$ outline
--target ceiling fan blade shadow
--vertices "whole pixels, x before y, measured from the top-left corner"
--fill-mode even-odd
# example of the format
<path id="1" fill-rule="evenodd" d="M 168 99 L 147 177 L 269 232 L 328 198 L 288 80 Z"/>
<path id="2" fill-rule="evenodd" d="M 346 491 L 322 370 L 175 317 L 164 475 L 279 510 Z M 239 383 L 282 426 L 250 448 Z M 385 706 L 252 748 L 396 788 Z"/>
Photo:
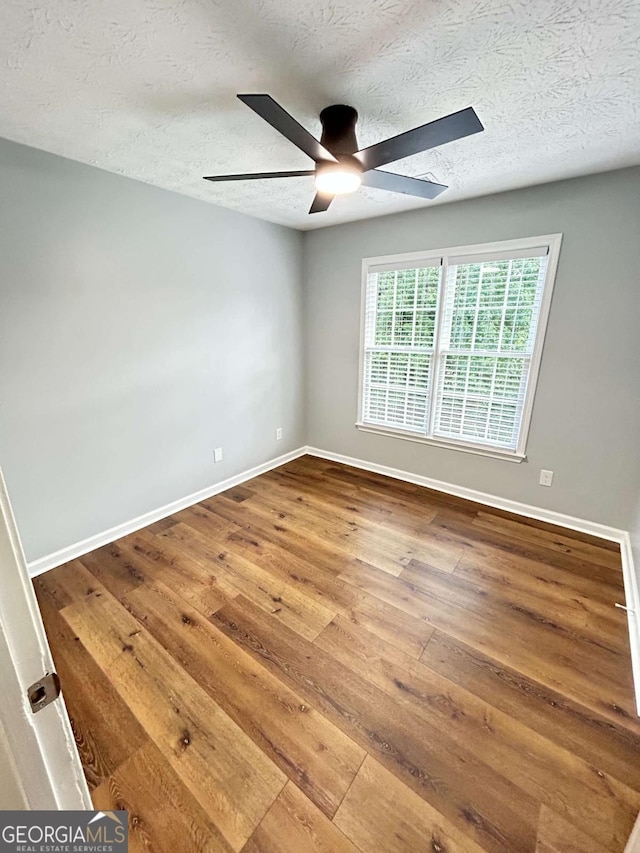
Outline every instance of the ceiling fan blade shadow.
<path id="1" fill-rule="evenodd" d="M 405 194 L 428 199 L 434 199 L 447 188 L 447 186 L 426 180 L 397 174 L 379 170 L 371 170 L 362 174 L 362 185 L 392 192 Z"/>
<path id="2" fill-rule="evenodd" d="M 202 179 L 214 182 L 235 181 L 263 179 L 282 178 L 306 176 L 311 176 L 315 174 L 315 170 L 298 170 L 294 171 L 253 173 L 213 176 L 206 176 Z"/>
<path id="3" fill-rule="evenodd" d="M 315 161 L 326 160 L 336 163 L 336 158 L 269 95 L 265 94 L 237 94 L 238 98 L 301 150 Z"/>
<path id="4" fill-rule="evenodd" d="M 312 204 L 308 214 L 311 214 L 326 211 L 333 200 L 334 196 L 324 195 L 320 193 L 316 193 Z"/>
<path id="5" fill-rule="evenodd" d="M 355 156 L 363 165 L 365 169 L 370 170 L 439 146 L 452 141 L 483 131 L 484 128 L 473 108 L 469 107 L 462 110 L 382 141 L 357 152 Z"/>

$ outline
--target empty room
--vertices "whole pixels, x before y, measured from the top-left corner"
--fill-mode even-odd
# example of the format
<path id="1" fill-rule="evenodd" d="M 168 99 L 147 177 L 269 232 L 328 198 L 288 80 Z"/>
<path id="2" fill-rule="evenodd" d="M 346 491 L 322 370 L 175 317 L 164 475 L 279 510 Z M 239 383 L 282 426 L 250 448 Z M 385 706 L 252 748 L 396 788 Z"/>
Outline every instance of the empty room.
<path id="1" fill-rule="evenodd" d="M 640 850 L 640 7 L 638 0 L 331 0 L 141 0 L 137 3 L 5 0 L 0 9 L 0 849 L 10 851 L 199 853 L 629 853 Z"/>

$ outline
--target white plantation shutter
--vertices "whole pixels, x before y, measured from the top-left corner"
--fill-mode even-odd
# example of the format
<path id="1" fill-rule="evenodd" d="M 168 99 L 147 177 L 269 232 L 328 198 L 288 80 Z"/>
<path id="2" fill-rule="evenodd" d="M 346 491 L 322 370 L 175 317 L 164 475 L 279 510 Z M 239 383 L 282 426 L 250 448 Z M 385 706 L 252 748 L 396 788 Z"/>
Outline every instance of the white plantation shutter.
<path id="1" fill-rule="evenodd" d="M 368 267 L 365 289 L 361 424 L 433 440 L 495 449 L 510 454 L 518 449 L 539 328 L 539 322 L 548 269 L 548 245 L 518 249 L 511 243 L 501 250 L 460 255 L 405 260 L 385 259 Z"/>
<path id="2" fill-rule="evenodd" d="M 449 264 L 444 289 L 438 375 L 433 428 L 433 436 L 460 439 L 513 450 L 517 447 L 547 268 L 547 253 L 535 255 L 529 250 L 526 257 L 512 257 L 502 260 L 468 259 Z"/>

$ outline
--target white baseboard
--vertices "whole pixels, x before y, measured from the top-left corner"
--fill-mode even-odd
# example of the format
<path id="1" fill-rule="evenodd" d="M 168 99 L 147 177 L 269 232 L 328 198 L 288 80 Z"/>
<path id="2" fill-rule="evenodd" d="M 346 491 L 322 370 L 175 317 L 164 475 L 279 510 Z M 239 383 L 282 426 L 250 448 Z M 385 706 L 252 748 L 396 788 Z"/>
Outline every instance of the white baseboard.
<path id="1" fill-rule="evenodd" d="M 638 574 L 640 566 L 635 567 L 629 533 L 623 530 L 538 507 L 528 505 L 468 488 L 359 459 L 308 446 L 305 450 L 306 454 L 387 476 L 506 511 L 612 541 L 620 545 L 631 653 L 632 669 L 637 711 L 640 716 L 640 578 Z"/>
<path id="2" fill-rule="evenodd" d="M 27 564 L 29 574 L 33 578 L 47 571 L 125 536 L 197 503 L 282 465 L 305 454 L 307 448 L 301 447 L 246 471 L 139 516 L 131 520 L 115 526 Z"/>

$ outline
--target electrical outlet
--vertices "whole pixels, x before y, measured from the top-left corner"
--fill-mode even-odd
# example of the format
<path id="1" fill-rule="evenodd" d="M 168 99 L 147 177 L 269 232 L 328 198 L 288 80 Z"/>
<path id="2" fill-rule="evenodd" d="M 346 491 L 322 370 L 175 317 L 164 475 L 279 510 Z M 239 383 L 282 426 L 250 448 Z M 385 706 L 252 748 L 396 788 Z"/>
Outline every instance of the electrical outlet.
<path id="1" fill-rule="evenodd" d="M 276 431 L 276 440 L 281 440 L 283 436 L 283 433 L 282 428 L 277 428 Z"/>
<path id="2" fill-rule="evenodd" d="M 223 453 L 222 448 L 216 448 L 214 451 L 214 462 L 221 462 L 223 458 Z"/>
<path id="3" fill-rule="evenodd" d="M 540 473 L 539 484 L 548 487 L 552 486 L 553 478 L 553 471 L 541 469 Z"/>

